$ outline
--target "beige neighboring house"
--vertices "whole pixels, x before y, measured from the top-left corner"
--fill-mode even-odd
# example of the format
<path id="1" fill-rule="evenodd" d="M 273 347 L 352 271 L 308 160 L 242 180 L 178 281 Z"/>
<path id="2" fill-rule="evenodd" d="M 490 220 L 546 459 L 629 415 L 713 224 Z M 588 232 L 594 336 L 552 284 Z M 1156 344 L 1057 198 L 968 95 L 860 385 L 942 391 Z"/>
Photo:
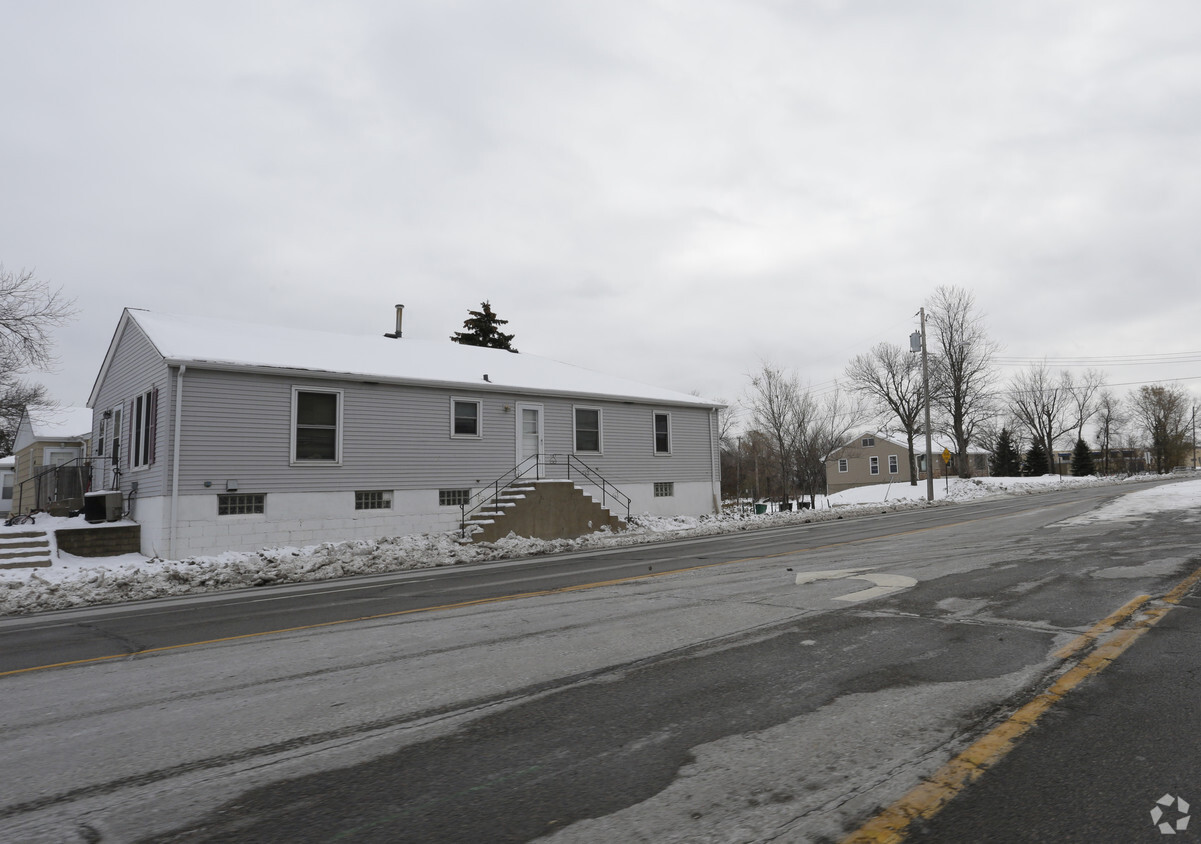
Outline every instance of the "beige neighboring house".
<path id="1" fill-rule="evenodd" d="M 904 436 L 886 432 L 866 432 L 831 453 L 826 461 L 827 485 L 829 495 L 849 489 L 876 484 L 898 483 L 909 484 L 911 480 L 908 449 L 904 446 Z M 934 464 L 934 477 L 939 480 L 947 475 L 957 476 L 956 457 L 951 455 L 949 467 L 942 458 L 943 451 L 953 452 L 953 447 L 937 438 L 933 439 Z M 982 449 L 970 448 L 968 454 L 973 476 L 988 476 L 988 453 Z M 919 482 L 926 480 L 924 444 L 924 435 L 915 444 Z"/>
<path id="2" fill-rule="evenodd" d="M 85 484 L 80 480 L 82 464 L 91 454 L 93 414 L 90 408 L 31 406 L 23 413 L 14 441 L 14 472 L 11 511 L 20 513 L 46 509 L 50 500 L 78 500 L 81 508 Z M 59 471 L 49 471 L 54 467 L 61 467 Z"/>
<path id="3" fill-rule="evenodd" d="M 11 511 L 14 488 L 14 476 L 15 456 L 0 458 L 0 488 L 2 492 L 0 496 L 0 516 L 5 516 Z"/>

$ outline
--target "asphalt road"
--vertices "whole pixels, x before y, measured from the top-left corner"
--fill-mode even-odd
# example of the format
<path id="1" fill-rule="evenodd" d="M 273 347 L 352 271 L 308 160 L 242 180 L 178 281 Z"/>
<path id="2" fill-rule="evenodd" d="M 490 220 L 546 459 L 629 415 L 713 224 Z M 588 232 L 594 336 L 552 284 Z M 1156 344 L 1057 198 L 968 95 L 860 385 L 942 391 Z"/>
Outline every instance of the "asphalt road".
<path id="1" fill-rule="evenodd" d="M 902 532 L 932 530 L 971 521 L 1060 506 L 1089 506 L 1119 494 L 1111 487 L 1039 495 L 1036 502 L 1026 498 L 985 501 L 919 511 L 860 516 L 851 519 L 594 552 L 566 554 L 501 563 L 403 572 L 318 583 L 243 589 L 223 593 L 147 601 L 100 608 L 82 608 L 0 620 L 0 674 L 11 671 L 275 631 L 575 587 L 598 582 L 680 570 L 872 540 Z"/>
<path id="2" fill-rule="evenodd" d="M 1106 489 L 1059 493 L 559 558 L 42 616 L 4 622 L 0 634 L 7 667 L 36 669 L 0 677 L 6 705 L 0 717 L 0 752 L 6 760 L 0 838 L 27 841 L 526 841 L 837 841 L 928 778 L 980 733 L 1055 679 L 1066 663 L 1056 650 L 1138 595 L 1163 596 L 1198 566 L 1194 524 L 1177 518 L 1072 526 L 1060 523 L 1120 493 Z M 956 819 L 951 810 L 1005 769 L 1006 759 L 914 834 L 931 841 L 1132 840 L 1037 837 L 1038 815 L 1002 808 Z M 1096 686 L 1085 684 L 1047 718 L 1087 722 L 1093 709 L 1066 714 Z M 994 836 L 1007 812 L 1026 838 Z M 1187 708 L 1188 683 L 1178 682 L 1163 693 Z M 37 666 L 119 655 L 123 657 L 41 670 Z M 1145 641 L 1152 645 L 1173 629 L 1165 619 Z M 1128 670 L 1142 642 L 1109 668 Z M 1108 760 L 1125 752 L 1117 742 L 1103 749 L 1085 734 Z M 1069 741 L 1055 765 L 1075 759 Z"/>

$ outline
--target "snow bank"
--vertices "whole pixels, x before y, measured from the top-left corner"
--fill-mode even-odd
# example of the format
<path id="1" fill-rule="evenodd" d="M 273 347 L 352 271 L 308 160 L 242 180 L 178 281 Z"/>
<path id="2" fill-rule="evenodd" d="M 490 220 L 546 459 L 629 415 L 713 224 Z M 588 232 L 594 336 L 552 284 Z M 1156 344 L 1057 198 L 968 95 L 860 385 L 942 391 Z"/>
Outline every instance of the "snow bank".
<path id="1" fill-rule="evenodd" d="M 858 513 L 926 507 L 924 485 L 882 485 L 851 490 L 819 500 L 818 509 L 760 515 L 737 513 L 698 517 L 632 516 L 629 530 L 618 533 L 603 531 L 572 540 L 547 541 L 510 536 L 493 544 L 462 545 L 454 532 L 323 544 L 301 548 L 270 548 L 255 552 L 234 552 L 175 561 L 152 559 L 136 554 L 104 558 L 77 557 L 53 548 L 51 568 L 0 570 L 0 616 L 38 611 L 266 585 L 334 579 L 341 577 L 535 556 L 561 552 L 628 546 L 666 540 L 722 534 L 838 518 Z M 1042 478 L 985 478 L 936 483 L 936 504 L 998 496 L 1027 494 L 1063 487 L 1114 484 L 1114 479 Z M 1168 485 L 1126 497 L 1143 503 L 1132 505 L 1161 509 L 1187 502 L 1201 507 L 1201 480 Z M 39 518 L 35 528 L 47 530 L 53 542 L 53 530 L 80 525 L 80 520 Z M 24 529 L 0 527 L 0 532 Z"/>

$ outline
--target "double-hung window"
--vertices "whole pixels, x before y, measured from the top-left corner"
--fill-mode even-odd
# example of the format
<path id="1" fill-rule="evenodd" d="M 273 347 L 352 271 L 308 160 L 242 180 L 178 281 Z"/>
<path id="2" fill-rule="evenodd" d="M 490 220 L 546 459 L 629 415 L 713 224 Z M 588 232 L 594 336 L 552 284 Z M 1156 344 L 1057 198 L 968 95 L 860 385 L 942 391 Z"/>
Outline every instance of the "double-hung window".
<path id="1" fill-rule="evenodd" d="M 839 458 L 838 461 L 838 473 L 846 473 L 849 471 L 848 458 Z"/>
<path id="2" fill-rule="evenodd" d="M 481 402 L 477 400 L 471 400 L 452 398 L 451 403 L 451 436 L 457 438 L 481 438 Z"/>
<path id="3" fill-rule="evenodd" d="M 574 433 L 575 453 L 600 453 L 602 449 L 602 414 L 600 408 L 580 407 L 574 407 Z"/>
<path id="4" fill-rule="evenodd" d="M 899 459 L 898 455 L 888 455 L 888 468 L 889 474 L 899 474 Z"/>
<path id="5" fill-rule="evenodd" d="M 292 458 L 294 463 L 312 463 L 339 464 L 341 457 L 342 390 L 317 390 L 293 388 L 293 399 Z"/>
<path id="6" fill-rule="evenodd" d="M 654 454 L 671 454 L 671 433 L 670 414 L 666 412 L 655 412 L 653 416 Z"/>
<path id="7" fill-rule="evenodd" d="M 879 457 L 875 456 L 871 456 L 869 459 L 869 470 L 871 475 L 879 475 L 880 473 Z"/>

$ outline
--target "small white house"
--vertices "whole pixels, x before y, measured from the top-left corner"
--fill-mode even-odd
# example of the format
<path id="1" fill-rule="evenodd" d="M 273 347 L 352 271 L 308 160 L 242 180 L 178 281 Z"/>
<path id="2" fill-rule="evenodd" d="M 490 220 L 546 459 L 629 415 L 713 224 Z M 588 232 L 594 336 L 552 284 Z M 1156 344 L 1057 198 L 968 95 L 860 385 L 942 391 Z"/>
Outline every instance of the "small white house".
<path id="1" fill-rule="evenodd" d="M 96 459 L 108 467 L 102 485 L 122 491 L 130 517 L 141 524 L 143 553 L 176 558 L 204 553 L 445 530 L 459 525 L 463 505 L 520 465 L 542 478 L 569 478 L 588 493 L 602 482 L 629 497 L 632 514 L 706 514 L 719 509 L 718 403 L 524 353 L 402 338 L 399 333 L 353 336 L 125 309 L 90 394 Z M 582 480 L 581 465 L 594 475 Z"/>

